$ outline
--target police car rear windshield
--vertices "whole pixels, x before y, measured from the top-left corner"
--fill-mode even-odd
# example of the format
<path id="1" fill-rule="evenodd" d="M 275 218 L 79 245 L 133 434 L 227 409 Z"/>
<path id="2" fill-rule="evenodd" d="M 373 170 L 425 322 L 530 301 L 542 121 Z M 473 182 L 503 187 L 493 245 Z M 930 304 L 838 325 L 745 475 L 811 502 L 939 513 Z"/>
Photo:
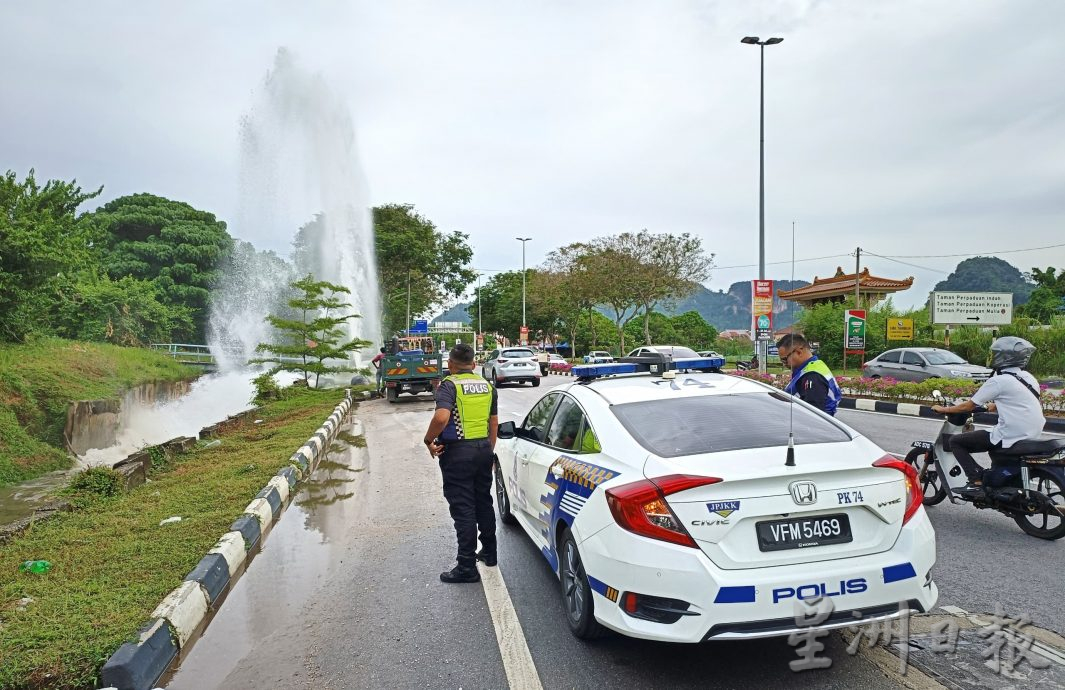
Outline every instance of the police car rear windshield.
<path id="1" fill-rule="evenodd" d="M 734 395 L 712 395 L 620 404 L 612 406 L 613 412 L 638 443 L 650 452 L 662 457 L 679 457 L 697 454 L 788 445 L 790 403 L 786 395 L 773 393 L 749 393 Z M 799 405 L 795 405 L 792 410 L 795 445 L 822 443 L 847 442 L 852 438 L 841 426 Z"/>

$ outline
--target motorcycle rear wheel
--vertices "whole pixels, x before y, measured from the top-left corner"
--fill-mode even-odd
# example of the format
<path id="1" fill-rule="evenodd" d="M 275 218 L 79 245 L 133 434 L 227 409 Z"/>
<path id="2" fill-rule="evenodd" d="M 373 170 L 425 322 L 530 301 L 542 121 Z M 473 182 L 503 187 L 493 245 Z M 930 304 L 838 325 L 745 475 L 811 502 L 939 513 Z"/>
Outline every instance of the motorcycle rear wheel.
<path id="1" fill-rule="evenodd" d="M 923 496 L 922 502 L 926 506 L 933 506 L 943 501 L 947 495 L 947 491 L 939 475 L 938 469 L 934 462 L 929 462 L 930 450 L 915 447 L 907 454 L 905 461 L 913 467 L 919 475 L 927 462 L 929 464 L 921 481 Z"/>
<path id="2" fill-rule="evenodd" d="M 1047 510 L 1029 515 L 1015 515 L 1014 519 L 1017 524 L 1025 533 L 1038 538 L 1049 540 L 1054 540 L 1065 537 L 1065 487 L 1057 477 L 1048 473 L 1039 472 L 1031 475 L 1028 488 L 1043 495 L 1053 506 L 1047 506 Z"/>

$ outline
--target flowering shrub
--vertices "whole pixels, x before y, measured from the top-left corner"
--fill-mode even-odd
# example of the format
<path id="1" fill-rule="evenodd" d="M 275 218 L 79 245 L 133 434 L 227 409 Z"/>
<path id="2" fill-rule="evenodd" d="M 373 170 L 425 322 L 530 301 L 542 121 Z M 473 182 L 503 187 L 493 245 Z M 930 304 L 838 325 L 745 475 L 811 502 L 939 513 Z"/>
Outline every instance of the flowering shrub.
<path id="1" fill-rule="evenodd" d="M 843 375 L 835 378 L 845 396 L 880 399 L 897 402 L 905 402 L 931 405 L 938 403 L 931 394 L 937 389 L 947 400 L 962 400 L 970 398 L 978 389 L 981 384 L 965 379 L 930 379 L 923 382 L 909 382 L 886 378 L 843 377 Z M 734 371 L 735 376 L 751 379 L 772 385 L 783 390 L 790 381 L 790 373 L 776 374 L 761 374 L 756 371 Z M 1065 395 L 1058 395 L 1048 390 L 1047 385 L 1041 385 L 1041 402 L 1045 413 L 1061 415 L 1065 415 Z"/>

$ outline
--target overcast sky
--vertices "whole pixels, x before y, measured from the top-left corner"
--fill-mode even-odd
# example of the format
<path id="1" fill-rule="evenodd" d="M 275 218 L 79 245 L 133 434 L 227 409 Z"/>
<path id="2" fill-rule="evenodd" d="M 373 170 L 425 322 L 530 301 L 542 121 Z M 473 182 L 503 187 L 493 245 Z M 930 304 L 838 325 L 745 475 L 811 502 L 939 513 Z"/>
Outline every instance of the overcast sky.
<path id="1" fill-rule="evenodd" d="M 916 303 L 961 260 L 935 255 L 993 253 L 1021 268 L 1065 264 L 1065 248 L 1010 254 L 1002 251 L 1065 243 L 1065 3 L 1042 0 L 740 1 L 679 0 L 371 2 L 39 2 L 0 5 L 0 168 L 79 181 L 84 187 L 104 186 L 103 200 L 145 190 L 215 212 L 236 236 L 287 254 L 286 244 L 239 226 L 239 126 L 280 46 L 289 49 L 303 68 L 319 74 L 351 109 L 371 203 L 409 202 L 441 228 L 469 233 L 478 269 L 519 269 L 522 236 L 528 237 L 529 266 L 563 243 L 639 228 L 698 234 L 719 265 L 707 287 L 714 290 L 758 276 L 758 48 L 738 42 L 745 35 L 784 37 L 784 43 L 766 48 L 766 261 L 781 262 L 791 257 L 791 222 L 797 222 L 797 258 L 845 256 L 796 264 L 795 278 L 830 275 L 838 264 L 853 271 L 855 246 L 921 267 L 868 256 L 874 274 L 918 279 L 896 302 Z M 790 278 L 790 265 L 769 265 L 766 277 Z"/>

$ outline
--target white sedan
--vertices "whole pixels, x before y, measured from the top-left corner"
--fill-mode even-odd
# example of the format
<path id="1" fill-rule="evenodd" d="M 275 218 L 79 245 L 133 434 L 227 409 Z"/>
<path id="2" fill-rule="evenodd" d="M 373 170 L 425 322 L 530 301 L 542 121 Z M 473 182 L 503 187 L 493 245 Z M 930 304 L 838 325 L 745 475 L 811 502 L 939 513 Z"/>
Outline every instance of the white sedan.
<path id="1" fill-rule="evenodd" d="M 933 609 L 939 593 L 931 574 L 936 554 L 934 532 L 922 505 L 922 495 L 914 470 L 844 424 L 759 382 L 721 374 L 670 371 L 663 375 L 598 375 L 638 369 L 636 364 L 574 366 L 574 382 L 557 387 L 539 400 L 520 425 L 501 423 L 496 474 L 497 503 L 503 523 L 521 525 L 560 578 L 569 627 L 578 638 L 594 637 L 606 628 L 637 638 L 681 642 L 777 636 L 797 631 L 796 614 L 801 601 L 826 597 L 836 610 L 819 628 L 841 627 Z M 789 430 L 794 433 L 794 465 L 786 465 Z"/>

